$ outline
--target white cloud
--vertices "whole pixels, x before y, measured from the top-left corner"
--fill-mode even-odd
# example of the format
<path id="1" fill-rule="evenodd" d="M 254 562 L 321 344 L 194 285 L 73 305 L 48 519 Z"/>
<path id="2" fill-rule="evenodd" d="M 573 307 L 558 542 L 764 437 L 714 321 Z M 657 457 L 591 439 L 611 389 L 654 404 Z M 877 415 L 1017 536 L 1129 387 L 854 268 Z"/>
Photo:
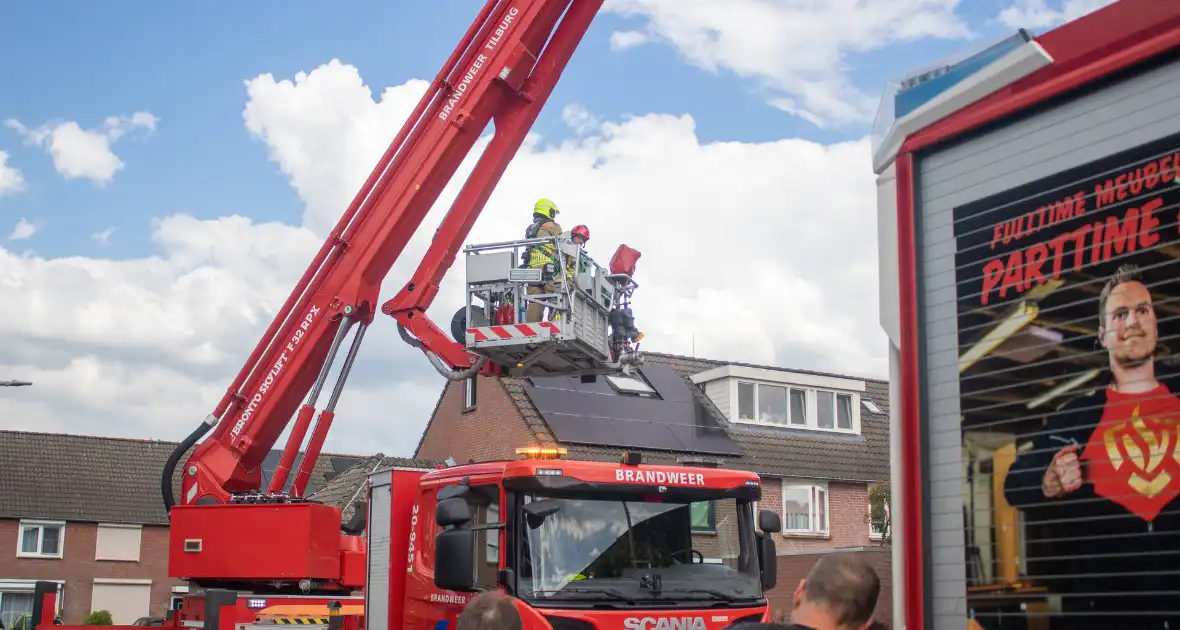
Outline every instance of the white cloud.
<path id="1" fill-rule="evenodd" d="M 648 35 L 639 31 L 614 31 L 610 37 L 610 45 L 612 50 L 618 51 L 622 51 L 645 44 L 649 41 Z"/>
<path id="2" fill-rule="evenodd" d="M 106 244 L 110 242 L 111 237 L 116 230 L 115 226 L 109 226 L 103 230 L 92 234 L 91 238 L 96 241 Z"/>
<path id="3" fill-rule="evenodd" d="M 32 223 L 21 217 L 8 237 L 11 240 L 20 240 L 27 239 L 34 235 L 37 231 L 37 227 Z"/>
<path id="4" fill-rule="evenodd" d="M 123 136 L 138 129 L 143 129 L 149 134 L 156 129 L 158 119 L 148 112 L 136 112 L 129 117 L 115 116 L 107 117 L 98 129 L 84 129 L 76 122 L 48 123 L 32 129 L 14 119 L 5 120 L 5 125 L 23 136 L 27 144 L 43 148 L 51 155 L 55 169 L 67 179 L 89 179 L 101 184 L 108 182 L 124 167 L 124 162 L 112 151 L 112 145 Z"/>
<path id="5" fill-rule="evenodd" d="M 24 178 L 20 170 L 7 164 L 9 156 L 6 151 L 0 151 L 0 197 L 17 193 L 24 189 L 25 183 Z"/>
<path id="6" fill-rule="evenodd" d="M 626 17 L 641 17 L 646 21 L 642 32 L 629 31 L 611 36 L 615 48 L 625 48 L 657 38 L 673 45 L 688 61 L 709 72 L 730 71 L 743 78 L 752 79 L 769 92 L 769 103 L 820 126 L 869 121 L 877 106 L 878 95 L 863 92 L 847 77 L 845 62 L 847 54 L 869 52 L 891 44 L 929 38 L 965 38 L 973 35 L 955 13 L 959 0 L 728 0 L 722 3 L 675 0 L 608 0 L 607 8 Z"/>
<path id="7" fill-rule="evenodd" d="M 556 200 L 568 224 L 587 223 L 594 234 L 588 251 L 605 263 L 621 241 L 641 250 L 635 308 L 648 350 L 690 354 L 694 345 L 699 356 L 885 375 L 884 341 L 876 321 L 875 193 L 867 140 L 826 146 L 791 138 L 766 143 L 700 142 L 690 115 L 652 114 L 604 124 L 576 105 L 566 111 L 585 134 L 555 145 L 533 135 L 525 143 L 474 226 L 468 243 L 520 237 L 538 196 Z M 180 439 L 213 408 L 316 251 L 428 84 L 416 80 L 381 91 L 377 101 L 354 67 L 332 62 L 288 81 L 262 75 L 246 83 L 245 127 L 260 139 L 306 205 L 302 226 L 258 222 L 237 215 L 202 221 L 182 214 L 161 218 L 152 229 L 159 255 L 120 261 L 79 257 L 41 258 L 0 250 L 0 334 L 6 339 L 0 374 L 33 381 L 36 385 L 0 399 L 3 426 L 33 425 L 81 431 Z M 389 318 L 379 315 L 368 335 L 326 447 L 337 451 L 410 454 L 443 383 L 420 352 L 403 344 Z M 379 299 L 387 299 L 409 278 L 487 139 L 479 142 L 388 275 Z M 462 301 L 462 261 L 458 260 L 445 280 L 430 314 L 444 328 Z"/>
<path id="8" fill-rule="evenodd" d="M 1113 3 L 1116 0 L 1059 0 L 1051 5 L 1045 0 L 1014 0 L 1010 5 L 1001 10 L 998 17 L 1000 22 L 1011 28 L 1044 29 L 1056 26 L 1079 18 Z"/>

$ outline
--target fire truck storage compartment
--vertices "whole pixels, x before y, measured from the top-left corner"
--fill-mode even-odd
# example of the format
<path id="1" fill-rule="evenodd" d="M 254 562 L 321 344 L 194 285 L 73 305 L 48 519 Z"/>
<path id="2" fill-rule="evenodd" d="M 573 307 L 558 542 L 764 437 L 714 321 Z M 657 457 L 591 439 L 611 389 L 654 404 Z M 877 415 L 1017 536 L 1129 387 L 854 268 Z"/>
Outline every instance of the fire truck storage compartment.
<path id="1" fill-rule="evenodd" d="M 264 504 L 194 505 L 175 505 L 170 512 L 169 569 L 171 574 L 188 578 L 216 578 L 228 575 L 257 580 L 334 579 L 340 576 L 340 528 L 339 511 L 329 506 L 308 503 L 269 505 Z"/>
<path id="2" fill-rule="evenodd" d="M 1002 364 L 960 373 L 960 358 L 992 324 L 977 324 L 961 330 L 965 310 L 977 318 L 990 309 L 995 322 L 1040 285 L 1039 281 L 1009 283 L 1004 297 L 999 297 L 999 284 L 991 288 L 990 305 L 981 305 L 980 289 L 986 263 L 993 260 L 1008 261 L 1010 253 L 1048 240 L 1060 232 L 1046 228 L 1043 235 L 1015 228 L 1022 241 L 995 243 L 992 226 L 1015 219 L 1005 205 L 1030 217 L 1055 194 L 1062 199 L 1083 192 L 1087 204 L 1074 223 L 1083 227 L 1111 213 L 1105 208 L 1095 210 L 1094 178 L 1131 173 L 1161 155 L 1180 154 L 1180 139 L 1169 148 L 1146 145 L 1180 132 L 1180 63 L 1173 59 L 1144 65 L 1101 85 L 1084 87 L 1068 97 L 1002 120 L 983 131 L 914 155 L 914 210 L 918 251 L 919 351 L 924 390 L 920 404 L 928 449 L 923 483 L 928 485 L 927 516 L 929 539 L 905 543 L 923 546 L 930 555 L 925 585 L 933 600 L 927 628 L 961 628 L 969 611 L 987 628 L 997 623 L 995 615 L 965 591 L 1001 582 L 998 572 L 1037 576 L 1037 539 L 1018 536 L 1010 567 L 1003 566 L 997 544 L 986 539 L 996 527 L 990 515 L 1003 507 L 969 505 L 971 466 L 968 434 L 1027 448 L 1028 437 L 1017 432 L 1005 435 L 1004 421 L 974 417 L 974 411 L 1007 404 L 1011 417 L 1049 414 L 1062 399 L 1055 400 L 1044 410 L 1027 410 L 1025 387 L 1040 392 L 1066 379 L 1056 376 L 1040 386 L 1017 374 L 978 385 L 969 381 L 984 378 Z M 1115 262 L 1103 261 L 1094 278 L 1087 278 L 1093 254 L 1089 239 L 1085 241 L 1081 273 L 1076 272 L 1073 246 L 1065 248 L 1060 272 L 1070 296 L 1089 291 L 1087 316 L 1066 318 L 1085 329 L 1097 328 L 1097 295 Z M 985 236 L 963 234 L 963 206 L 979 202 L 973 213 L 996 212 L 996 219 L 986 222 Z M 1156 213 L 1166 242 L 1176 233 L 1176 202 L 1169 201 Z M 1070 345 L 1098 350 L 1093 333 L 1063 331 Z M 1121 166 L 1098 162 L 1137 147 L 1140 153 Z M 1152 197 L 1145 191 L 1119 200 L 1120 213 Z M 1037 328 L 1050 327 L 1058 317 L 1043 306 Z M 1052 244 L 1041 273 L 1051 281 L 1055 272 Z M 1019 403 L 1002 403 L 995 398 L 1019 386 Z M 970 263 L 963 263 L 964 248 L 977 248 Z M 1039 181 L 1037 191 L 1014 190 Z M 989 473 L 986 492 L 1003 494 L 992 487 Z M 1041 580 L 1053 591 L 1053 577 Z M 1003 200 L 990 197 L 1011 191 Z M 964 285 L 974 287 L 965 296 Z M 965 519 L 985 519 L 972 524 Z"/>
<path id="3" fill-rule="evenodd" d="M 418 469 L 389 468 L 373 472 L 369 477 L 367 531 L 368 569 L 365 592 L 366 630 L 396 630 L 402 628 L 406 595 L 407 578 L 415 566 L 423 566 L 418 554 L 424 534 L 431 530 L 422 523 L 434 523 L 433 506 L 418 506 L 419 480 L 426 471 Z"/>

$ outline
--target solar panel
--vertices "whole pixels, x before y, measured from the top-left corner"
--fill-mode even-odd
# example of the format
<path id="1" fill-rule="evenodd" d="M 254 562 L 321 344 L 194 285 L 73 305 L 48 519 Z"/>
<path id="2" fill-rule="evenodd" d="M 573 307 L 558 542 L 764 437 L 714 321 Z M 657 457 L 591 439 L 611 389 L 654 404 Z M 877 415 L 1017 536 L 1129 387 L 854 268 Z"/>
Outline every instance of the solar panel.
<path id="1" fill-rule="evenodd" d="M 551 429 L 561 442 L 592 444 L 606 444 L 617 443 L 621 439 L 609 422 L 602 418 L 587 418 L 582 416 L 559 413 L 548 413 L 542 414 Z"/>
<path id="2" fill-rule="evenodd" d="M 693 394 L 684 378 L 667 366 L 659 365 L 651 365 L 641 368 L 642 374 L 657 392 L 662 399 L 669 401 L 689 402 L 694 400 Z"/>
<path id="3" fill-rule="evenodd" d="M 581 383 L 580 379 L 566 376 L 533 378 L 523 388 L 559 441 L 605 446 L 642 448 L 680 452 L 738 455 L 742 452 L 696 397 L 685 379 L 667 366 L 656 365 L 643 367 L 640 373 L 658 394 L 658 398 L 618 393 L 602 376 L 594 383 Z"/>

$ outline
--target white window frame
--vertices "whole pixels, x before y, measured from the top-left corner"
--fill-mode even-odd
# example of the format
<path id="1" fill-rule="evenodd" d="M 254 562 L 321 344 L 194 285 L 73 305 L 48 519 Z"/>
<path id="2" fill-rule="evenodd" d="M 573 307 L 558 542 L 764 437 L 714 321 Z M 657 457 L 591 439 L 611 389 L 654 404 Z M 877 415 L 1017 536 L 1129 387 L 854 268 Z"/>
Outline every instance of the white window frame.
<path id="1" fill-rule="evenodd" d="M 871 500 L 866 500 L 866 507 L 868 515 L 869 538 L 872 540 L 880 540 L 884 537 L 882 533 L 876 533 L 873 529 Z M 890 512 L 890 506 L 888 501 L 886 501 L 884 507 L 887 519 L 889 518 Z M 890 532 L 887 525 L 886 533 Z"/>
<path id="2" fill-rule="evenodd" d="M 783 480 L 782 485 L 781 498 L 782 512 L 780 516 L 783 526 L 783 535 L 788 536 L 829 536 L 831 527 L 830 492 L 826 481 L 810 480 Z M 803 488 L 810 493 L 809 506 L 809 521 L 810 525 L 808 529 L 789 529 L 786 507 L 788 490 Z M 822 504 L 824 517 L 824 527 L 820 530 L 816 525 L 818 518 L 818 507 L 821 503 L 816 496 L 821 491 L 823 495 Z"/>
<path id="3" fill-rule="evenodd" d="M 735 423 L 831 433 L 860 435 L 861 431 L 861 395 L 855 392 L 825 388 L 809 387 L 783 383 L 733 378 L 732 383 L 732 411 L 731 416 Z M 741 419 L 740 392 L 743 385 L 753 386 L 753 409 L 756 417 L 759 411 L 759 397 L 761 387 L 779 387 L 787 390 L 787 420 L 783 424 L 755 419 Z M 819 392 L 832 393 L 832 409 L 833 427 L 827 428 L 818 426 Z M 791 390 L 804 392 L 805 423 L 800 424 L 793 423 L 790 394 Z M 848 397 L 850 400 L 851 428 L 839 428 L 837 414 L 839 397 Z"/>
<path id="4" fill-rule="evenodd" d="M 472 376 L 464 381 L 463 390 L 464 399 L 463 404 L 463 411 L 468 412 L 472 411 L 476 408 L 478 392 L 477 382 L 478 376 Z"/>
<path id="5" fill-rule="evenodd" d="M 169 609 L 172 610 L 180 610 L 184 599 L 189 592 L 189 586 L 171 586 Z"/>
<path id="6" fill-rule="evenodd" d="M 64 590 L 65 580 L 53 579 L 42 580 L 26 579 L 0 579 L 0 600 L 3 600 L 4 593 L 23 594 L 30 594 L 35 592 L 35 585 L 37 581 L 46 581 L 56 584 L 56 604 L 55 617 L 60 616 L 64 605 Z"/>
<path id="7" fill-rule="evenodd" d="M 61 521 L 30 519 L 21 519 L 18 525 L 18 537 L 16 549 L 16 556 L 22 558 L 59 559 L 63 558 L 64 554 L 66 527 L 66 521 Z M 45 554 L 41 552 L 45 528 L 59 528 L 58 548 L 56 554 Z M 23 552 L 25 533 L 25 529 L 32 527 L 38 527 L 37 552 Z"/>
<path id="8" fill-rule="evenodd" d="M 607 375 L 605 378 L 608 384 L 620 395 L 650 398 L 659 398 L 656 390 L 642 379 L 634 375 Z"/>

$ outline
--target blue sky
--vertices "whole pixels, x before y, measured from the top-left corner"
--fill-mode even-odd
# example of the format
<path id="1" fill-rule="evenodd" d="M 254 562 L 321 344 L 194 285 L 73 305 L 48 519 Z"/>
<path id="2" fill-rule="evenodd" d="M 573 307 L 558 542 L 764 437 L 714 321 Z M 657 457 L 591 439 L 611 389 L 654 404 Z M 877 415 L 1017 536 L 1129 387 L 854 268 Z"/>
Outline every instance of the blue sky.
<path id="1" fill-rule="evenodd" d="M 10 164 L 24 171 L 28 190 L 20 196 L 0 199 L 0 215 L 7 224 L 20 215 L 43 226 L 41 232 L 21 244 L 41 255 L 140 256 L 151 251 L 150 218 L 179 211 L 203 218 L 233 213 L 297 223 L 301 201 L 266 157 L 265 145 L 250 138 L 242 123 L 246 79 L 268 72 L 283 80 L 334 58 L 357 66 L 370 87 L 398 84 L 410 77 L 431 78 L 482 4 L 479 0 L 414 0 L 347 4 L 291 2 L 224 5 L 128 1 L 116 3 L 69 3 L 70 20 L 61 19 L 62 3 L 20 3 L 9 6 L 0 29 L 0 55 L 26 62 L 9 64 L 0 98 L 0 118 L 14 118 L 31 127 L 49 122 L 75 120 L 84 128 L 96 127 L 105 116 L 146 109 L 160 119 L 152 137 L 134 136 L 119 141 L 116 152 L 127 166 L 106 186 L 58 177 L 43 149 L 23 145 L 14 130 L 0 128 L 0 149 L 10 152 Z M 557 140 L 569 131 L 559 121 L 561 105 L 576 101 L 603 118 L 652 112 L 693 113 L 701 140 L 763 141 L 792 136 L 828 143 L 858 137 L 867 132 L 865 124 L 824 130 L 774 108 L 757 96 L 757 85 L 723 70 L 714 74 L 688 64 L 671 45 L 649 45 L 614 53 L 608 44 L 611 31 L 638 27 L 643 20 L 604 13 L 597 18 L 536 129 Z M 887 79 L 963 47 L 964 41 L 927 40 L 848 55 L 846 63 L 856 86 L 876 96 Z M 957 13 L 986 37 L 1010 31 L 994 23 L 999 1 L 963 2 Z M 95 243 L 89 236 L 113 224 L 118 230 L 110 244 Z"/>

